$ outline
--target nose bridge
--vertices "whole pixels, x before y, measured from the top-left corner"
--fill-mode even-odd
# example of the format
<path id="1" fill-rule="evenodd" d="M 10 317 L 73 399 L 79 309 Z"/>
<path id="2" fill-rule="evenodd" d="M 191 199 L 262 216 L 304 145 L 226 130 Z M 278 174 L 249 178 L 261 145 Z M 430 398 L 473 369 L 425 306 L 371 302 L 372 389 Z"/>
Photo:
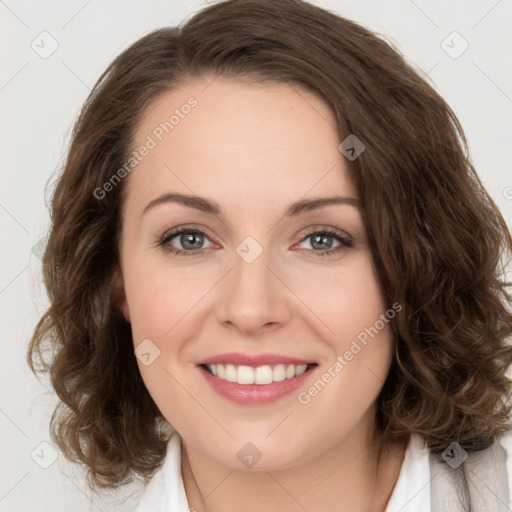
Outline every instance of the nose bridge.
<path id="1" fill-rule="evenodd" d="M 284 322 L 288 316 L 288 310 L 285 287 L 275 275 L 275 269 L 271 270 L 272 266 L 271 252 L 269 248 L 265 248 L 253 236 L 248 236 L 235 248 L 232 271 L 228 274 L 218 309 L 220 321 L 236 325 L 242 331 L 254 331 L 268 324 L 276 324 Z"/>

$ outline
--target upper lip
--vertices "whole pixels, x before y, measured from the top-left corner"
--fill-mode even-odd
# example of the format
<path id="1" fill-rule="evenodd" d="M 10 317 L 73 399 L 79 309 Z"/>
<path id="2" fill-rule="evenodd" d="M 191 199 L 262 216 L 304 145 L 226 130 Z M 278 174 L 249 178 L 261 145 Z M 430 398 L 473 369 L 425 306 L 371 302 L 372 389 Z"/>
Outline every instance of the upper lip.
<path id="1" fill-rule="evenodd" d="M 312 364 L 315 362 L 282 355 L 268 353 L 253 355 L 232 352 L 230 353 L 220 354 L 203 360 L 198 362 L 197 365 L 226 364 L 230 364 L 238 366 L 242 365 L 246 366 L 255 367 L 267 365 L 287 364 L 294 365 Z"/>

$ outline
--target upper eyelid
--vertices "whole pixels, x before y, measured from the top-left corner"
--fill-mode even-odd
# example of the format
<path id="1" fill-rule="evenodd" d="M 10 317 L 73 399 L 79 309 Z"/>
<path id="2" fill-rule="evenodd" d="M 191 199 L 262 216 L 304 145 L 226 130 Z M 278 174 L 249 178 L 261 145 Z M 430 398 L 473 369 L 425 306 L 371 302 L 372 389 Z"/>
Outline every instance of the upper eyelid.
<path id="1" fill-rule="evenodd" d="M 161 240 L 166 239 L 170 239 L 174 238 L 179 235 L 188 232 L 192 232 L 196 231 L 206 235 L 211 239 L 216 237 L 211 236 L 210 231 L 206 228 L 202 227 L 198 227 L 185 225 L 186 226 L 181 226 L 165 231 L 163 235 L 160 238 Z"/>
<path id="2" fill-rule="evenodd" d="M 301 240 L 310 236 L 316 233 L 321 233 L 326 232 L 333 236 L 339 236 L 347 239 L 352 240 L 352 236 L 348 233 L 340 228 L 336 228 L 332 227 L 319 225 L 319 227 L 307 228 L 305 233 L 302 237 Z"/>

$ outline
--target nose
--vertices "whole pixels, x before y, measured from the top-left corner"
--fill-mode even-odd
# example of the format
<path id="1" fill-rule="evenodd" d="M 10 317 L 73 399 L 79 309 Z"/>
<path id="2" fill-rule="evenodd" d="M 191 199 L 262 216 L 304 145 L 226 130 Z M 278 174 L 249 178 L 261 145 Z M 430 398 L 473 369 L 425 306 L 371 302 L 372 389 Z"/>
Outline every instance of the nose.
<path id="1" fill-rule="evenodd" d="M 241 334 L 254 335 L 276 329 L 286 323 L 291 317 L 291 299 L 293 294 L 287 286 L 278 269 L 275 268 L 264 250 L 255 261 L 249 262 L 242 257 L 235 253 L 231 270 L 223 280 L 223 285 L 219 288 L 217 314 L 218 321 L 227 327 L 236 330 Z"/>

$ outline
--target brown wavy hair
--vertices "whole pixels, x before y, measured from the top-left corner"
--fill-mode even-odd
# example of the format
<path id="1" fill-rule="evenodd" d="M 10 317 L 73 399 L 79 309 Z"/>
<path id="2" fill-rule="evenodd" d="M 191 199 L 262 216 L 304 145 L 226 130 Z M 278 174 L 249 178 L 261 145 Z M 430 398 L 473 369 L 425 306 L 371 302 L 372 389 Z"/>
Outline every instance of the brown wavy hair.
<path id="1" fill-rule="evenodd" d="M 52 224 L 43 261 L 43 274 L 51 305 L 36 326 L 26 357 L 33 372 L 47 372 L 60 401 L 51 419 L 51 437 L 68 458 L 86 465 L 90 487 L 113 488 L 141 477 L 147 482 L 164 460 L 169 427 L 145 387 L 136 363 L 130 327 L 118 309 L 112 283 L 119 266 L 120 213 L 127 177 L 100 199 L 97 192 L 125 162 L 132 149 L 134 132 L 145 110 L 159 95 L 195 79 L 225 77 L 264 83 L 287 83 L 315 93 L 333 108 L 341 140 L 353 133 L 366 145 L 366 150 L 348 166 L 364 205 L 364 218 L 380 283 L 389 304 L 397 302 L 404 308 L 391 323 L 396 338 L 395 356 L 378 401 L 377 428 L 387 442 L 404 442 L 412 432 L 422 434 L 433 451 L 440 452 L 453 440 L 469 451 L 485 448 L 508 428 L 510 382 L 505 373 L 511 361 L 512 349 L 507 342 L 512 332 L 511 298 L 501 277 L 512 248 L 512 238 L 499 211 L 482 184 L 470 160 L 465 137 L 456 115 L 419 72 L 405 61 L 396 48 L 360 25 L 300 0 L 233 0 L 210 5 L 179 27 L 163 28 L 144 36 L 119 55 L 102 74 L 85 103 L 74 127 L 66 162 L 54 189 L 51 205 Z"/>

